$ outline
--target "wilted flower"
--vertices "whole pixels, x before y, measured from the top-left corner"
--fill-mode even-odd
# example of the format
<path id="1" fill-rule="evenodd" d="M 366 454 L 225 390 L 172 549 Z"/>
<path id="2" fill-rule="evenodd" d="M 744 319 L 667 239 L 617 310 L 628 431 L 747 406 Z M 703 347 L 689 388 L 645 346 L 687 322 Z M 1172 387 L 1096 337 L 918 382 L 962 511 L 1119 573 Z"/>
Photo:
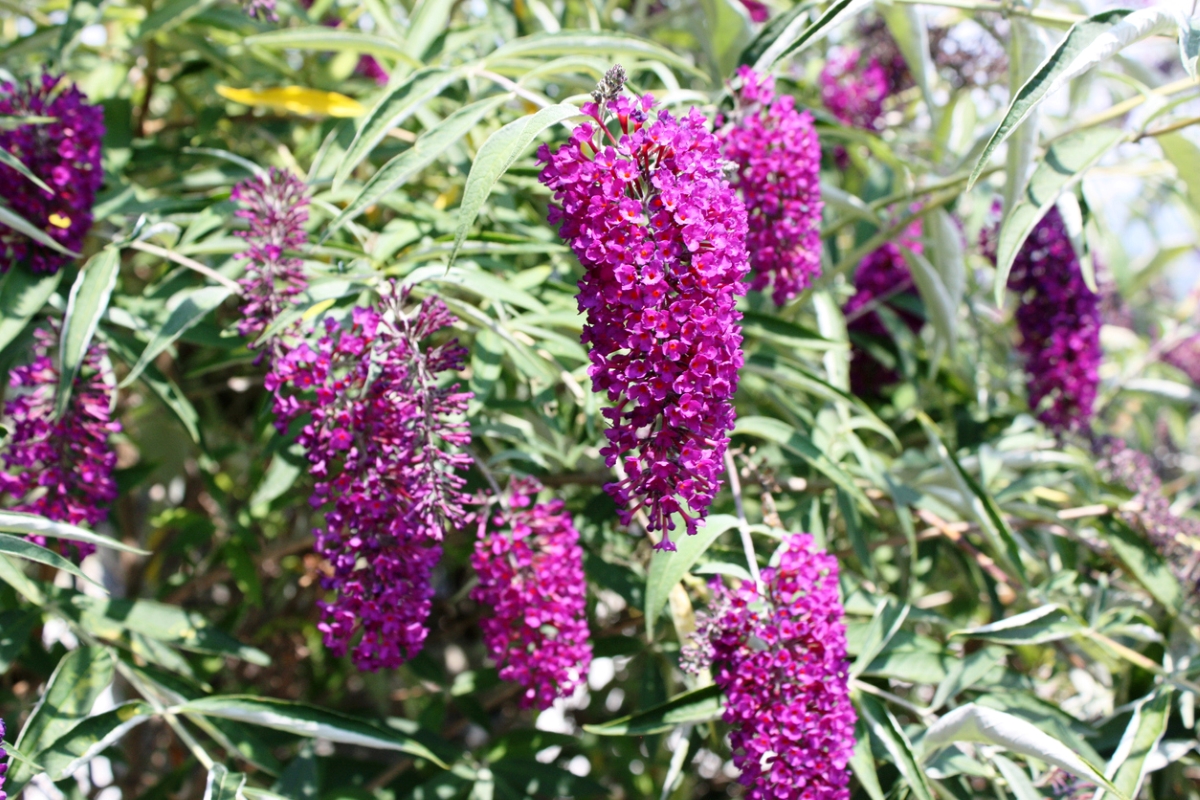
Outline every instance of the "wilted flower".
<path id="1" fill-rule="evenodd" d="M 838 591 L 838 566 L 835 557 L 816 549 L 809 534 L 787 535 L 777 568 L 763 569 L 764 595 L 748 580 L 731 590 L 715 579 L 713 608 L 701 616 L 694 640 L 684 649 L 683 664 L 692 672 L 711 665 L 714 679 L 727 698 L 723 720 L 729 724 L 734 763 L 750 800 L 848 800 L 848 763 L 855 744 L 854 728 L 856 716 L 849 699 L 845 629 Z"/>
<path id="2" fill-rule="evenodd" d="M 0 148 L 10 153 L 53 190 L 49 193 L 10 167 L 0 162 L 0 194 L 12 210 L 67 249 L 78 253 L 93 222 L 92 209 L 95 195 L 102 183 L 101 142 L 105 131 L 101 106 L 88 104 L 83 94 L 73 85 L 63 85 L 63 77 L 48 74 L 20 85 L 0 83 L 0 116 L 25 117 L 53 117 L 53 121 L 24 124 L 12 129 L 0 128 Z M 0 273 L 14 265 L 25 260 L 34 272 L 53 273 L 72 258 L 0 223 Z"/>
<path id="3" fill-rule="evenodd" d="M 63 415 L 55 420 L 55 406 L 60 373 L 55 356 L 58 334 L 56 328 L 35 330 L 32 362 L 12 369 L 9 383 L 14 391 L 4 408 L 4 422 L 9 438 L 0 454 L 0 494 L 13 498 L 7 508 L 77 525 L 96 526 L 107 517 L 107 506 L 117 498 L 117 487 L 112 475 L 117 458 L 108 438 L 121 429 L 111 415 L 115 383 L 103 344 L 94 341 L 87 351 Z M 60 548 L 67 555 L 74 549 L 82 559 L 96 549 L 87 542 L 64 542 Z M 42 537 L 32 537 L 40 544 L 46 544 Z"/>
<path id="4" fill-rule="evenodd" d="M 791 95 L 774 96 L 774 77 L 759 75 L 745 65 L 739 69 L 738 107 L 728 124 L 719 131 L 725 157 L 738 166 L 731 183 L 740 192 L 748 213 L 747 249 L 754 274 L 750 287 L 759 292 L 771 284 L 774 303 L 782 305 L 797 295 L 821 273 L 820 225 L 823 206 L 819 186 L 820 148 L 811 114 L 797 111 Z"/>
<path id="5" fill-rule="evenodd" d="M 444 529 L 460 525 L 464 519 L 463 471 L 471 461 L 461 450 L 471 438 L 464 416 L 469 395 L 439 381 L 439 374 L 461 370 L 465 351 L 454 340 L 437 345 L 421 343 L 456 320 L 439 298 L 428 298 L 414 312 L 405 312 L 405 293 L 385 288 L 382 309 L 354 308 L 349 326 L 327 317 L 323 336 L 312 349 L 306 341 L 286 346 L 267 377 L 266 388 L 274 392 L 278 430 L 285 432 L 293 420 L 308 415 L 296 440 L 305 450 L 316 481 L 310 503 L 325 510 L 324 526 L 316 530 L 316 550 L 328 560 L 330 572 L 321 580 L 324 587 L 337 593 L 334 601 L 321 603 L 326 646 L 341 656 L 358 631 L 363 635 L 352 651 L 356 666 L 367 671 L 395 667 L 414 656 L 423 645 L 432 596 L 431 573 L 439 558 Z"/>
<path id="6" fill-rule="evenodd" d="M 480 532 L 471 561 L 480 581 L 470 596 L 486 612 L 480 626 L 491 657 L 500 665 L 500 678 L 523 686 L 522 707 L 548 708 L 556 698 L 571 696 L 586 678 L 592 655 L 586 616 L 586 584 L 579 535 L 561 500 L 535 503 L 541 485 L 533 479 L 515 479 L 510 486 L 504 508 L 488 522 L 488 511 L 480 513 Z"/>
<path id="7" fill-rule="evenodd" d="M 540 178 L 561 205 L 551 207 L 549 222 L 562 224 L 559 232 L 585 267 L 577 303 L 586 316 L 582 342 L 590 347 L 592 385 L 615 405 L 603 410 L 610 424 L 603 454 L 610 468 L 620 462 L 627 476 L 607 486 L 626 525 L 639 509 L 648 515 L 650 529 L 664 532 L 659 548 L 675 549 L 667 533 L 676 527 L 671 515 L 680 513 L 690 534 L 704 518 L 718 488 L 723 454 L 735 419 L 731 401 L 743 361 L 736 297 L 745 292 L 747 219 L 744 207 L 724 177 L 719 144 L 696 109 L 680 120 L 663 110 L 651 121 L 653 98 L 616 97 L 607 103 L 621 129 L 618 141 L 606 127 L 596 103 L 584 104 L 584 113 L 596 121 L 577 126 L 567 143 L 553 153 L 543 145 L 538 159 L 546 164 Z"/>

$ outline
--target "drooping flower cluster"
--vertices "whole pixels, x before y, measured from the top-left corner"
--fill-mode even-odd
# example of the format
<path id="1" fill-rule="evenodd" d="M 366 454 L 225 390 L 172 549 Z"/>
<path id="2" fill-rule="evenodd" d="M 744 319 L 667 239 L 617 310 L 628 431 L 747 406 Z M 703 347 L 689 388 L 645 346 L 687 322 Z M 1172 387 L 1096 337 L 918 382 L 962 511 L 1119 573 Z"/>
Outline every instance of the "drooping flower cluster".
<path id="1" fill-rule="evenodd" d="M 751 800 L 848 800 L 848 762 L 853 749 L 856 716 L 849 699 L 845 629 L 838 591 L 838 566 L 835 557 L 816 549 L 809 534 L 789 534 L 777 568 L 763 570 L 764 595 L 748 580 L 733 590 L 714 580 L 714 603 L 710 612 L 702 615 L 693 642 L 683 649 L 684 666 L 693 671 L 712 665 L 714 680 L 727 697 L 723 720 L 729 724 L 734 763 L 741 772 L 739 779 Z"/>
<path id="2" fill-rule="evenodd" d="M 456 321 L 439 298 L 426 298 L 414 312 L 405 311 L 406 293 L 384 289 L 382 309 L 354 308 L 348 324 L 326 318 L 323 337 L 312 348 L 304 340 L 292 345 L 274 363 L 265 385 L 275 394 L 276 423 L 281 432 L 303 414 L 308 416 L 296 440 L 305 450 L 316 480 L 311 504 L 325 509 L 324 526 L 315 531 L 317 551 L 329 561 L 323 587 L 337 593 L 334 601 L 321 603 L 325 643 L 336 655 L 346 653 L 356 633 L 362 638 L 353 648 L 354 662 L 362 670 L 396 667 L 416 654 L 423 645 L 432 596 L 431 573 L 439 558 L 444 529 L 464 522 L 462 474 L 471 461 L 461 450 L 471 438 L 464 416 L 469 395 L 439 381 L 439 374 L 461 370 L 465 351 L 454 341 L 425 345 L 422 341 Z"/>
<path id="3" fill-rule="evenodd" d="M 286 251 L 299 249 L 308 241 L 304 226 L 308 219 L 309 194 L 305 183 L 287 170 L 272 168 L 269 172 L 237 184 L 230 197 L 243 205 L 234 214 L 249 223 L 249 230 L 237 232 L 249 245 L 241 256 L 247 260 L 246 274 L 239 282 L 244 291 L 238 331 L 241 336 L 255 336 L 263 332 L 307 285 L 300 260 L 286 255 Z"/>
<path id="4" fill-rule="evenodd" d="M 747 209 L 749 226 L 747 243 L 753 274 L 751 288 L 759 292 L 771 284 L 774 303 L 782 305 L 799 294 L 821 273 L 820 225 L 823 206 L 819 186 L 820 149 L 811 114 L 795 110 L 793 96 L 774 94 L 774 77 L 757 75 L 750 67 L 742 66 L 738 73 L 741 84 L 737 92 L 738 108 L 730 122 L 719 131 L 725 157 L 738 166 L 732 182 L 740 192 Z"/>
<path id="5" fill-rule="evenodd" d="M 853 48 L 840 48 L 828 58 L 819 76 L 823 103 L 836 118 L 846 125 L 869 130 L 883 130 L 884 101 L 890 94 L 888 75 L 884 68 L 875 57 L 865 58 L 860 50 Z"/>
<path id="6" fill-rule="evenodd" d="M 922 318 L 894 301 L 901 300 L 916 300 L 918 296 L 901 244 L 918 253 L 923 252 L 920 221 L 915 221 L 904 233 L 898 242 L 888 242 L 864 258 L 855 273 L 854 282 L 856 292 L 844 306 L 848 329 L 854 338 L 883 342 L 890 340 L 890 334 L 878 312 L 880 306 L 887 306 L 915 333 L 923 324 Z M 858 394 L 877 392 L 880 387 L 894 383 L 900 379 L 897 371 L 881 362 L 860 345 L 855 345 L 852 351 L 850 370 L 851 389 Z"/>
<path id="7" fill-rule="evenodd" d="M 78 252 L 93 222 L 92 209 L 95 195 L 102 183 L 101 142 L 105 131 L 101 106 L 88 104 L 83 94 L 73 85 L 62 86 L 62 77 L 48 74 L 21 85 L 0 83 L 0 116 L 25 117 L 53 117 L 53 121 L 24 124 L 12 129 L 0 128 L 0 148 L 10 153 L 53 190 L 49 193 L 10 167 L 0 162 L 0 194 L 13 211 L 41 230 L 69 251 Z M 0 273 L 24 260 L 34 272 L 52 273 L 72 259 L 0 223 Z"/>
<path id="8" fill-rule="evenodd" d="M 103 344 L 94 341 L 85 356 L 64 415 L 55 420 L 55 399 L 61 375 L 54 354 L 57 344 L 57 331 L 53 328 L 35 330 L 32 362 L 12 369 L 9 383 L 13 391 L 4 408 L 4 424 L 9 437 L 0 453 L 0 495 L 11 498 L 8 509 L 44 516 L 53 520 L 94 527 L 107 517 L 106 507 L 116 499 L 118 489 L 112 475 L 117 458 L 108 438 L 121 429 L 111 415 L 115 383 Z M 94 545 L 82 542 L 62 543 L 64 555 L 75 551 L 81 559 L 95 551 Z M 34 537 L 39 544 L 46 544 L 40 537 Z"/>
<path id="9" fill-rule="evenodd" d="M 1083 428 L 1091 417 L 1098 383 L 1098 371 L 1102 356 L 1100 344 L 1100 296 L 1089 289 L 1084 281 L 1080 263 L 1057 208 L 1051 208 L 1029 235 L 1015 258 L 1008 285 L 1020 298 L 1016 319 L 1021 339 L 1018 348 L 1025 358 L 1030 407 L 1046 425 L 1059 432 Z"/>
<path id="10" fill-rule="evenodd" d="M 480 626 L 491 657 L 500 665 L 500 678 L 523 686 L 521 706 L 545 709 L 557 698 L 570 697 L 586 678 L 592 655 L 586 616 L 586 584 L 579 535 L 561 500 L 535 503 L 541 485 L 533 479 L 514 479 L 509 489 L 506 506 L 489 521 L 487 512 L 480 512 L 480 532 L 471 561 L 480 581 L 470 596 L 486 612 Z"/>
<path id="11" fill-rule="evenodd" d="M 6 749 L 0 745 L 0 789 L 4 788 L 3 787 L 8 769 L 8 764 L 7 760 L 8 756 Z M 4 721 L 0 718 L 0 742 L 6 737 L 6 726 Z M 7 793 L 0 790 L 0 800 L 7 800 Z"/>
<path id="12" fill-rule="evenodd" d="M 746 291 L 746 209 L 724 177 L 718 139 L 706 129 L 704 117 L 694 109 L 681 120 L 662 110 L 652 119 L 653 99 L 598 94 L 621 127 L 617 140 L 605 126 L 597 103 L 586 104 L 583 111 L 597 122 L 580 125 L 556 153 L 543 146 L 538 159 L 547 165 L 539 176 L 561 206 L 551 206 L 549 222 L 561 224 L 560 232 L 585 268 L 577 301 L 586 318 L 582 340 L 590 348 L 592 386 L 615 404 L 603 411 L 609 422 L 603 454 L 609 467 L 620 464 L 627 475 L 606 487 L 616 501 L 622 521 L 628 525 L 636 511 L 645 510 L 651 530 L 662 530 L 661 549 L 675 549 L 668 532 L 676 527 L 672 514 L 680 513 L 689 533 L 694 533 L 718 490 L 722 459 L 734 421 L 732 400 L 743 361 L 736 297 Z"/>
<path id="13" fill-rule="evenodd" d="M 1181 371 L 1196 385 L 1200 387 L 1200 334 L 1196 334 L 1180 342 L 1169 350 L 1163 356 L 1163 361 Z"/>

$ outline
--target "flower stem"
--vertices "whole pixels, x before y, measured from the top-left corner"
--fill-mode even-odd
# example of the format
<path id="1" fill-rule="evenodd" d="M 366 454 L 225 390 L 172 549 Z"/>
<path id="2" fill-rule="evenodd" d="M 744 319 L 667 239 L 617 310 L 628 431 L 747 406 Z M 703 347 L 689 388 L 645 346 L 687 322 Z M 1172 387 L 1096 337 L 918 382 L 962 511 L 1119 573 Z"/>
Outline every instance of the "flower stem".
<path id="1" fill-rule="evenodd" d="M 727 448 L 724 455 L 725 464 L 735 505 L 736 512 L 739 522 L 738 526 L 741 540 L 745 553 L 750 573 L 761 596 L 764 588 L 750 531 L 744 509 L 741 486 L 735 463 L 731 452 Z"/>

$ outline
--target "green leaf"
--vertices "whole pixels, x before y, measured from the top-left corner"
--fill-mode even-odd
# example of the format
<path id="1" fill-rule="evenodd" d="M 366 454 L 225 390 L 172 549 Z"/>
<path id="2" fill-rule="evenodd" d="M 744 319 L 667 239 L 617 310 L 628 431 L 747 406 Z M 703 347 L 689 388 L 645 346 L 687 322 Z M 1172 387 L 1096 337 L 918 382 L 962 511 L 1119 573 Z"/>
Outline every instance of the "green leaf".
<path id="1" fill-rule="evenodd" d="M 457 220 L 454 245 L 447 262 L 452 265 L 468 234 L 492 190 L 503 175 L 522 154 L 535 138 L 548 128 L 580 113 L 576 107 L 568 104 L 559 104 L 544 108 L 532 115 L 527 115 L 507 124 L 491 135 L 477 153 L 466 182 Z"/>
<path id="2" fill-rule="evenodd" d="M 216 0 L 168 0 L 150 13 L 131 34 L 131 38 L 135 40 L 141 40 L 155 33 L 168 31 L 177 27 L 214 4 Z"/>
<path id="3" fill-rule="evenodd" d="M 149 552 L 108 537 L 65 522 L 58 522 L 38 515 L 21 512 L 2 510 L 0 514 L 0 531 L 17 534 L 42 536 L 90 543 L 99 546 L 140 555 L 149 555 Z"/>
<path id="4" fill-rule="evenodd" d="M 421 67 L 420 62 L 409 56 L 404 47 L 385 37 L 347 28 L 331 28 L 322 26 L 282 28 L 246 37 L 243 43 L 248 46 L 258 46 L 275 49 L 289 49 L 313 51 L 353 52 L 397 59 L 413 67 Z"/>
<path id="5" fill-rule="evenodd" d="M 955 660 L 951 666 L 948 674 L 938 686 L 930 703 L 930 711 L 936 711 L 961 692 L 971 687 L 999 665 L 1003 664 L 1003 652 L 997 648 L 985 648 L 971 654 L 964 659 Z"/>
<path id="6" fill-rule="evenodd" d="M 888 644 L 899 630 L 906 619 L 911 608 L 908 604 L 898 606 L 886 600 L 879 603 L 869 625 L 865 639 L 857 656 L 850 669 L 850 678 L 856 678 L 866 670 L 880 653 L 884 651 Z"/>
<path id="7" fill-rule="evenodd" d="M 66 411 L 74 383 L 101 318 L 108 306 L 120 266 L 120 250 L 110 245 L 92 257 L 81 270 L 70 292 L 60 336 L 59 355 L 60 381 L 56 395 L 55 413 L 58 418 Z"/>
<path id="8" fill-rule="evenodd" d="M 1041 731 L 1031 723 L 1007 713 L 971 703 L 949 712 L 929 727 L 922 742 L 927 757 L 943 746 L 956 742 L 970 742 L 996 745 L 1019 754 L 1036 758 L 1112 790 L 1116 788 L 1094 767 L 1061 742 Z M 1122 792 L 1116 792 L 1124 800 L 1129 800 Z"/>
<path id="9" fill-rule="evenodd" d="M 269 466 L 250 499 L 249 507 L 253 515 L 262 515 L 270 503 L 288 491 L 305 469 L 303 454 L 276 452 Z"/>
<path id="10" fill-rule="evenodd" d="M 566 30 L 558 32 L 545 32 L 515 39 L 501 46 L 487 58 L 488 64 L 502 60 L 523 59 L 544 56 L 579 56 L 589 54 L 611 56 L 614 61 L 623 57 L 641 60 L 655 60 L 672 67 L 698 75 L 704 75 L 684 58 L 656 43 L 626 34 L 603 31 L 591 31 Z"/>
<path id="11" fill-rule="evenodd" d="M 933 800 L 934 796 L 925 775 L 914 754 L 912 745 L 900 724 L 882 703 L 870 695 L 859 694 L 857 700 L 860 716 L 874 735 L 883 743 L 896 767 L 905 780 L 914 800 Z"/>
<path id="12" fill-rule="evenodd" d="M 778 62 L 821 40 L 831 30 L 843 21 L 857 14 L 871 4 L 871 0 L 834 0 L 814 23 L 807 26 L 803 24 L 807 16 L 801 13 L 780 29 L 778 35 L 765 47 L 761 47 L 762 43 L 751 43 L 753 48 L 756 44 L 763 50 L 753 64 L 754 69 L 761 73 L 770 72 Z M 742 56 L 744 64 L 746 56 Z"/>
<path id="13" fill-rule="evenodd" d="M 404 49 L 408 57 L 419 64 L 435 40 L 447 30 L 450 16 L 455 0 L 421 0 L 412 13 L 405 38 Z"/>
<path id="14" fill-rule="evenodd" d="M 317 800 L 319 793 L 319 783 L 316 760 L 311 742 L 305 742 L 300 748 L 297 754 L 287 766 L 281 775 L 274 789 L 292 800 Z"/>
<path id="15" fill-rule="evenodd" d="M 0 346 L 0 351 L 8 346 L 25 328 L 33 317 L 42 309 L 58 287 L 62 274 L 61 270 L 51 275 L 36 275 L 24 266 L 13 266 L 0 281 Z"/>
<path id="16" fill-rule="evenodd" d="M 460 71 L 436 67 L 428 67 L 416 71 L 403 82 L 386 93 L 363 119 L 334 176 L 333 189 L 337 191 L 352 171 L 367 158 L 388 131 L 400 125 L 428 101 L 437 96 L 448 86 L 460 78 Z"/>
<path id="17" fill-rule="evenodd" d="M 221 764 L 217 763 L 212 765 L 208 772 L 206 786 L 203 800 L 242 800 L 242 790 L 246 782 L 245 774 L 231 772 Z"/>
<path id="18" fill-rule="evenodd" d="M 485 99 L 460 108 L 420 136 L 409 149 L 392 158 L 371 177 L 359 193 L 326 229 L 322 236 L 322 242 L 349 221 L 355 219 L 367 208 L 406 182 L 436 160 L 443 153 L 469 132 L 483 117 L 511 98 L 510 94 Z M 435 3 L 441 0 L 428 0 Z"/>
<path id="19" fill-rule="evenodd" d="M 916 285 L 928 316 L 933 325 L 936 334 L 935 345 L 938 355 L 945 352 L 954 353 L 956 342 L 957 316 L 957 304 L 943 281 L 940 273 L 923 254 L 915 251 L 905 245 L 901 245 L 900 249 Z M 930 365 L 932 370 L 936 368 L 937 358 L 935 357 Z"/>
<path id="20" fill-rule="evenodd" d="M 79 254 L 65 248 L 42 230 L 12 210 L 2 198 L 0 198 L 0 223 L 28 236 L 38 242 L 58 252 L 76 258 Z"/>
<path id="21" fill-rule="evenodd" d="M 731 515 L 720 514 L 710 516 L 695 535 L 684 535 L 676 541 L 677 551 L 656 550 L 651 559 L 647 578 L 645 614 L 648 638 L 653 638 L 654 625 L 664 606 L 669 592 L 692 567 L 714 541 L 722 534 L 738 525 L 738 519 Z"/>
<path id="22" fill-rule="evenodd" d="M 1011 645 L 1021 645 L 1042 644 L 1069 638 L 1083 631 L 1085 626 L 1070 612 L 1058 605 L 1046 605 L 996 622 L 952 633 L 951 636 L 962 636 Z"/>
<path id="23" fill-rule="evenodd" d="M 783 13 L 769 19 L 760 31 L 739 56 L 739 65 L 753 66 L 773 44 L 782 37 L 793 37 L 806 26 L 808 13 L 815 7 L 816 3 L 809 1 L 795 4 Z"/>
<path id="24" fill-rule="evenodd" d="M 10 555 L 25 560 L 43 564 L 69 573 L 84 580 L 105 591 L 103 587 L 89 577 L 76 565 L 56 552 L 41 546 L 24 538 L 0 532 L 0 554 Z"/>
<path id="25" fill-rule="evenodd" d="M 1200 56 L 1200 21 L 1194 18 L 1190 18 L 1183 21 L 1179 34 L 1179 43 L 1181 62 L 1190 78 L 1196 79 L 1198 74 L 1197 67 Z"/>
<path id="26" fill-rule="evenodd" d="M 583 725 L 584 731 L 601 736 L 641 736 L 666 732 L 680 724 L 710 721 L 719 718 L 722 712 L 722 696 L 719 688 L 714 684 L 678 695 L 665 703 L 646 710 L 599 725 Z"/>
<path id="27" fill-rule="evenodd" d="M 855 729 L 855 737 L 856 743 L 849 765 L 860 785 L 872 800 L 886 800 L 880 784 L 870 743 L 868 728 L 864 719 L 860 717 L 856 720 Z"/>
<path id="28" fill-rule="evenodd" d="M 1175 167 L 1186 188 L 1188 198 L 1193 209 L 1200 209 L 1200 147 L 1181 133 L 1169 133 L 1156 138 L 1166 157 Z"/>
<path id="29" fill-rule="evenodd" d="M 749 435 L 775 442 L 788 451 L 801 458 L 827 477 L 853 499 L 864 512 L 873 517 L 877 517 L 878 513 L 863 491 L 846 472 L 815 446 L 812 441 L 781 420 L 758 416 L 738 418 L 733 434 Z"/>
<path id="30" fill-rule="evenodd" d="M 122 381 L 119 387 L 124 388 L 133 383 L 153 360 L 173 343 L 186 331 L 194 326 L 215 309 L 219 307 L 233 292 L 228 288 L 223 286 L 206 286 L 190 292 L 175 307 L 168 318 L 147 346 L 127 376 Z"/>
<path id="31" fill-rule="evenodd" d="M 700 6 L 703 10 L 705 27 L 705 35 L 701 37 L 710 58 L 717 70 L 717 79 L 733 74 L 737 66 L 740 55 L 752 39 L 751 22 L 746 8 L 737 0 L 701 0 Z"/>
<path id="32" fill-rule="evenodd" d="M 1173 32 L 1176 25 L 1175 18 L 1165 10 L 1154 8 L 1137 10 L 1117 9 L 1101 12 L 1074 24 L 1064 38 L 1033 75 L 1014 96 L 999 125 L 986 144 L 969 177 L 967 191 L 971 188 L 987 165 L 995 151 L 1033 111 L 1045 97 L 1133 42 L 1157 33 Z"/>
<path id="33" fill-rule="evenodd" d="M 10 609 L 0 612 L 0 674 L 6 674 L 13 662 L 24 648 L 36 624 L 41 621 L 41 613 L 35 610 Z"/>
<path id="34" fill-rule="evenodd" d="M 1110 546 L 1117 557 L 1138 582 L 1142 584 L 1153 597 L 1166 608 L 1175 612 L 1180 610 L 1185 599 L 1185 595 L 1178 581 L 1167 563 L 1157 550 L 1119 519 L 1110 516 L 1102 518 L 1100 528 L 1103 538 Z"/>
<path id="35" fill-rule="evenodd" d="M 133 701 L 82 720 L 39 754 L 38 760 L 53 782 L 63 780 L 72 775 L 82 766 L 114 744 L 130 730 L 153 715 L 155 711 L 147 704 L 140 701 Z"/>
<path id="36" fill-rule="evenodd" d="M 1120 129 L 1099 127 L 1081 130 L 1064 137 L 1053 144 L 1034 171 L 1024 192 L 1006 215 L 997 241 L 997 268 L 995 287 L 997 303 L 1002 303 L 1012 265 L 1022 246 L 1037 224 L 1065 191 L 1081 179 L 1084 172 L 1092 166 L 1124 136 Z"/>
<path id="37" fill-rule="evenodd" d="M 549 797 L 578 799 L 610 796 L 609 790 L 592 779 L 576 775 L 554 764 L 544 764 L 532 759 L 504 759 L 489 765 L 495 784 L 495 800 L 538 800 Z"/>
<path id="38" fill-rule="evenodd" d="M 165 376 L 151 363 L 143 368 L 140 379 L 175 416 L 193 441 L 198 444 L 202 444 L 201 433 L 199 427 L 199 415 L 193 406 L 176 383 Z M 138 361 L 138 354 L 131 344 L 132 337 L 122 336 L 110 331 L 101 330 L 99 334 L 114 354 L 131 366 Z"/>
<path id="39" fill-rule="evenodd" d="M 1163 685 L 1156 693 L 1141 700 L 1136 706 L 1131 719 L 1106 769 L 1106 774 L 1120 793 L 1129 798 L 1137 798 L 1150 766 L 1150 756 L 1154 753 L 1166 732 L 1171 710 L 1171 688 Z M 1098 791 L 1093 800 L 1101 800 L 1103 793 Z"/>
<path id="40" fill-rule="evenodd" d="M 197 713 L 205 716 L 225 718 L 291 733 L 300 736 L 325 739 L 333 742 L 407 753 L 445 767 L 444 763 L 425 746 L 413 738 L 393 729 L 386 729 L 360 719 L 307 704 L 252 696 L 226 695 L 209 697 L 187 702 L 172 710 L 178 713 Z"/>
<path id="41" fill-rule="evenodd" d="M 55 192 L 47 185 L 37 176 L 19 159 L 3 148 L 0 148 L 0 162 L 16 171 L 34 184 L 39 188 L 51 194 Z"/>
<path id="42" fill-rule="evenodd" d="M 1010 791 L 1017 800 L 1043 800 L 1042 796 L 1033 785 L 1027 773 L 1012 761 L 996 753 L 990 759 L 1006 782 Z"/>

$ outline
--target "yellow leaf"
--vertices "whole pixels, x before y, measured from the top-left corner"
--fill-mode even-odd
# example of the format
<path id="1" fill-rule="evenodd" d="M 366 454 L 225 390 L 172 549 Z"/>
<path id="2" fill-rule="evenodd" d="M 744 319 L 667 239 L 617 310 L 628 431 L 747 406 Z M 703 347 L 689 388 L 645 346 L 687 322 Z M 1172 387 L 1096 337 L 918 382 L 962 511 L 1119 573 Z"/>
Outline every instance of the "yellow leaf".
<path id="1" fill-rule="evenodd" d="M 265 89 L 237 89 L 218 84 L 216 88 L 217 93 L 226 99 L 248 106 L 263 106 L 277 110 L 301 114 L 316 114 L 337 117 L 357 117 L 365 111 L 364 107 L 354 99 L 335 92 L 327 92 L 299 86 L 288 86 Z"/>

